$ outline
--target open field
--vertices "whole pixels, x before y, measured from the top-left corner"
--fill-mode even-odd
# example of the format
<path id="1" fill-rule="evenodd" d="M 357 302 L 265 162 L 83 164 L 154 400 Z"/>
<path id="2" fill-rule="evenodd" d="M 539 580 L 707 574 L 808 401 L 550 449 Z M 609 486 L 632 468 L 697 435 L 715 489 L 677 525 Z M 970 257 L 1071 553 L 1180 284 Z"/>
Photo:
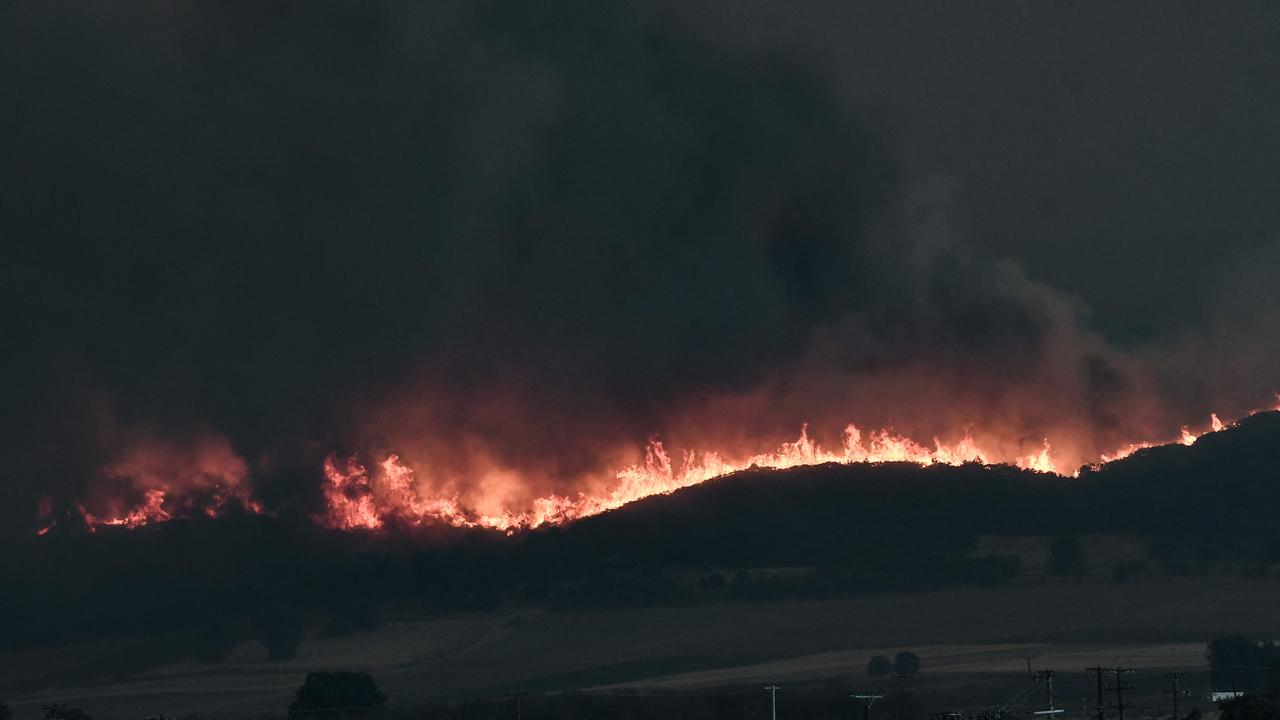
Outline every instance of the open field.
<path id="1" fill-rule="evenodd" d="M 242 643 L 227 662 L 212 665 L 179 658 L 174 638 L 10 654 L 0 657 L 5 696 L 20 720 L 38 717 L 40 704 L 59 700 L 81 705 L 101 719 L 140 717 L 159 712 L 239 716 L 283 711 L 306 672 L 321 669 L 362 669 L 373 673 L 395 704 L 416 704 L 438 698 L 498 694 L 517 687 L 533 691 L 644 689 L 682 691 L 763 681 L 804 682 L 837 678 L 851 684 L 865 682 L 862 671 L 869 656 L 913 648 L 925 661 L 921 681 L 935 684 L 934 693 L 984 677 L 994 682 L 1025 671 L 1026 662 L 1073 672 L 1094 664 L 1123 664 L 1141 669 L 1204 671 L 1204 641 L 1227 630 L 1268 638 L 1280 635 L 1277 582 L 1186 581 L 1119 585 L 1093 582 L 1044 583 L 927 593 L 870 595 L 822 602 L 706 606 L 567 613 L 522 609 L 432 617 L 402 615 L 374 632 L 340 638 L 309 638 L 293 661 L 269 663 L 257 643 Z"/>
<path id="2" fill-rule="evenodd" d="M 614 684 L 603 688 L 680 689 L 721 686 L 738 683 L 760 683 L 780 679 L 803 681 L 855 675 L 875 654 L 890 657 L 902 650 L 911 650 L 920 655 L 930 674 L 1003 674 L 1013 676 L 1025 673 L 1027 658 L 1031 659 L 1035 668 L 1079 668 L 1114 665 L 1157 670 L 1185 669 L 1204 665 L 1205 643 L 1184 643 L 1117 645 L 1070 645 L 1046 643 L 1021 643 L 865 648 L 828 652 L 712 670 L 690 672 Z"/>

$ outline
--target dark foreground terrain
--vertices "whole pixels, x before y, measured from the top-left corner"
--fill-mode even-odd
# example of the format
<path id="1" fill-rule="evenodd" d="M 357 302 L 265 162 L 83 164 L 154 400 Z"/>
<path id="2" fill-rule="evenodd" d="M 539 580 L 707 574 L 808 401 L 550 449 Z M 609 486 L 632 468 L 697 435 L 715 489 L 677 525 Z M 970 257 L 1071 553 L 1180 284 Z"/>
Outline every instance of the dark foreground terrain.
<path id="1" fill-rule="evenodd" d="M 13 653 L 0 657 L 5 694 L 19 719 L 39 717 L 41 704 L 70 701 L 99 718 L 141 718 L 161 712 L 219 717 L 282 716 L 307 671 L 339 669 L 369 671 L 388 695 L 388 710 L 435 718 L 447 707 L 459 717 L 513 717 L 506 693 L 524 690 L 524 717 L 616 716 L 657 717 L 668 709 L 685 718 L 731 706 L 761 718 L 761 683 L 782 683 L 793 717 L 834 717 L 825 708 L 845 708 L 849 690 L 879 687 L 890 694 L 882 709 L 892 714 L 896 681 L 864 674 L 870 656 L 911 649 L 922 657 L 922 671 L 909 682 L 909 718 L 947 709 L 979 710 L 1000 705 L 1031 689 L 1025 666 L 1057 669 L 1059 698 L 1076 718 L 1086 697 L 1093 704 L 1088 666 L 1117 664 L 1137 669 L 1131 701 L 1140 706 L 1134 717 L 1167 716 L 1164 672 L 1184 671 L 1193 696 L 1187 704 L 1209 709 L 1205 641 L 1227 627 L 1259 638 L 1280 635 L 1275 608 L 1280 582 L 1196 579 L 1118 584 L 1089 579 L 1029 581 L 1004 587 L 917 593 L 886 593 L 815 602 L 755 603 L 597 611 L 559 612 L 512 607 L 497 611 L 388 618 L 379 629 L 336 638 L 313 631 L 290 660 L 270 661 L 263 646 L 246 640 L 216 664 L 192 660 L 181 635 Z M 1041 690 L 1021 700 L 1023 710 L 1043 703 Z M 797 715 L 802 705 L 817 714 Z"/>

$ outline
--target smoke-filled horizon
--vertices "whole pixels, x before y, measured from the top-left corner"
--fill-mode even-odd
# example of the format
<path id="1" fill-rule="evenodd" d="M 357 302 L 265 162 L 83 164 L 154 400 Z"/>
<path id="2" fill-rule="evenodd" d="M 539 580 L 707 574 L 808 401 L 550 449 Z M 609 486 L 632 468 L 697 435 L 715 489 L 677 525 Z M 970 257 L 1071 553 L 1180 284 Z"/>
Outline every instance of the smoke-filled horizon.
<path id="1" fill-rule="evenodd" d="M 233 498 L 272 512 L 313 512 L 325 502 L 325 458 L 358 458 L 371 468 L 393 452 L 412 469 L 410 496 L 520 510 L 539 497 L 600 488 L 660 438 L 675 457 L 690 449 L 743 459 L 795 438 L 803 424 L 824 447 L 839 447 L 845 425 L 892 430 L 921 444 L 973 440 L 998 462 L 1038 454 L 1049 440 L 1057 469 L 1066 471 L 1130 444 L 1176 437 L 1179 427 L 1272 404 L 1280 311 L 1273 207 L 1251 202 L 1278 188 L 1273 172 L 1239 180 L 1249 196 L 1214 173 L 1242 151 L 1280 158 L 1258 115 L 1280 116 L 1276 102 L 1237 107 L 1238 85 L 1201 68 L 1234 26 L 1275 27 L 1236 16 L 1191 37 L 1192 17 L 1150 17 L 1156 28 L 1110 29 L 1096 47 L 1083 45 L 1088 10 L 1064 10 L 1062 37 L 1014 40 L 1026 18 L 959 25 L 950 47 L 926 23 L 862 52 L 831 48 L 843 26 L 858 39 L 895 27 L 886 10 L 851 19 L 817 2 L 788 13 L 757 2 L 737 16 L 715 3 L 689 9 L 643 4 L 351 3 L 15 3 L 1 11 L 0 71 L 11 100 L 0 112 L 7 336 L 5 434 L 13 443 L 3 482 L 16 523 L 33 523 L 40 498 L 96 516 L 148 501 L 147 489 L 173 488 L 166 513 Z M 1054 78 L 1045 94 L 1010 106 L 1008 88 L 1027 82 L 1002 63 L 1064 68 L 1096 56 L 1129 62 L 1119 48 L 1150 31 L 1159 54 L 1183 39 L 1191 54 L 1165 66 L 1134 50 L 1164 111 L 1212 86 L 1199 117 L 1134 132 L 1125 113 L 1151 98 L 1096 105 L 1086 68 Z M 1024 192 L 1018 168 L 1053 174 L 1068 154 L 1099 164 L 1097 179 L 1074 169 Z M 1186 298 L 1144 322 L 1110 320 L 1155 295 Z M 983 117 L 994 129 L 947 141 L 972 148 L 936 154 L 938 127 L 978 128 Z M 1057 229 L 1011 241 L 1000 232 L 1028 230 L 1027 197 Z M 1151 222 L 1162 191 L 1200 210 Z M 1012 168 L 997 161 L 1034 140 L 1054 149 Z M 1238 71 L 1274 77 L 1277 61 L 1233 54 Z M 1148 168 L 1108 186 L 1116 162 Z M 1010 223 L 1000 226 L 993 198 L 1010 197 Z M 1083 187 L 1094 181 L 1117 194 L 1102 204 Z M 999 37 L 1007 55 L 963 41 Z M 894 17 L 927 20 L 921 5 Z M 1135 140 L 1119 161 L 1110 143 Z"/>

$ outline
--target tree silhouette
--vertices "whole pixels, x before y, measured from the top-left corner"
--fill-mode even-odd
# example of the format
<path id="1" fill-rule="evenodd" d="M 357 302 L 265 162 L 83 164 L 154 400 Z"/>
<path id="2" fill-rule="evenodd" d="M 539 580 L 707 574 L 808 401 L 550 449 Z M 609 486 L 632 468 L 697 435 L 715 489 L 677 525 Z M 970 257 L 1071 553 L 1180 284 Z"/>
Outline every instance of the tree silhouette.
<path id="1" fill-rule="evenodd" d="M 303 685 L 297 690 L 295 702 L 289 706 L 289 713 L 292 718 L 327 715 L 339 710 L 347 712 L 379 706 L 385 702 L 386 697 L 369 674 L 360 672 L 312 672 L 307 675 Z"/>
<path id="2" fill-rule="evenodd" d="M 919 656 L 915 653 L 911 651 L 902 651 L 897 654 L 894 659 L 893 666 L 894 672 L 903 675 L 912 675 L 918 672 L 921 664 Z"/>
<path id="3" fill-rule="evenodd" d="M 871 658 L 867 667 L 867 675 L 872 676 L 884 676 L 893 671 L 893 665 L 887 657 L 882 655 L 878 655 Z"/>
<path id="4" fill-rule="evenodd" d="M 1280 648 L 1269 642 L 1264 643 L 1251 640 L 1241 635 L 1224 635 L 1213 638 L 1207 645 L 1207 659 L 1210 667 L 1211 681 L 1216 690 L 1227 689 L 1252 692 L 1262 689 L 1265 681 L 1261 668 L 1270 666 L 1280 658 Z"/>

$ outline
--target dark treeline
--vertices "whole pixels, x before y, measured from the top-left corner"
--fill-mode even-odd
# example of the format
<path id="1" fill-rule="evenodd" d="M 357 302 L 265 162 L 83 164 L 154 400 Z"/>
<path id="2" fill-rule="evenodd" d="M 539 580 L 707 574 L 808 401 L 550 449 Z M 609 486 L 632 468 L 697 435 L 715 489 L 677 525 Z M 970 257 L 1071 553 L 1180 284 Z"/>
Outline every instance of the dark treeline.
<path id="1" fill-rule="evenodd" d="M 1280 696 L 1280 647 L 1271 640 L 1253 640 L 1240 635 L 1225 635 L 1214 638 L 1208 645 L 1207 654 L 1213 686 L 1220 689 L 1252 693 L 1266 693 L 1274 698 Z"/>
<path id="2" fill-rule="evenodd" d="M 322 531 L 307 520 L 248 516 L 178 521 L 132 531 L 58 532 L 28 541 L 0 558 L 1 637 L 7 647 L 31 647 L 87 638 L 189 632 L 200 657 L 221 658 L 238 638 L 258 637 L 275 657 L 289 657 L 305 629 L 341 634 L 377 625 L 379 609 L 399 605 L 441 611 L 484 610 L 510 601 L 564 609 L 672 603 L 753 601 L 1006 582 L 1021 571 L 1018 557 L 977 553 L 979 535 L 1068 537 L 1086 533 L 1131 532 L 1151 538 L 1150 568 L 1168 575 L 1203 574 L 1223 564 L 1260 567 L 1280 560 L 1280 533 L 1273 520 L 1280 469 L 1280 414 L 1271 411 L 1194 444 L 1154 448 L 1072 479 L 1002 467 L 885 465 L 823 466 L 782 471 L 751 470 L 573 524 L 510 537 L 484 531 L 437 530 L 376 536 Z"/>

